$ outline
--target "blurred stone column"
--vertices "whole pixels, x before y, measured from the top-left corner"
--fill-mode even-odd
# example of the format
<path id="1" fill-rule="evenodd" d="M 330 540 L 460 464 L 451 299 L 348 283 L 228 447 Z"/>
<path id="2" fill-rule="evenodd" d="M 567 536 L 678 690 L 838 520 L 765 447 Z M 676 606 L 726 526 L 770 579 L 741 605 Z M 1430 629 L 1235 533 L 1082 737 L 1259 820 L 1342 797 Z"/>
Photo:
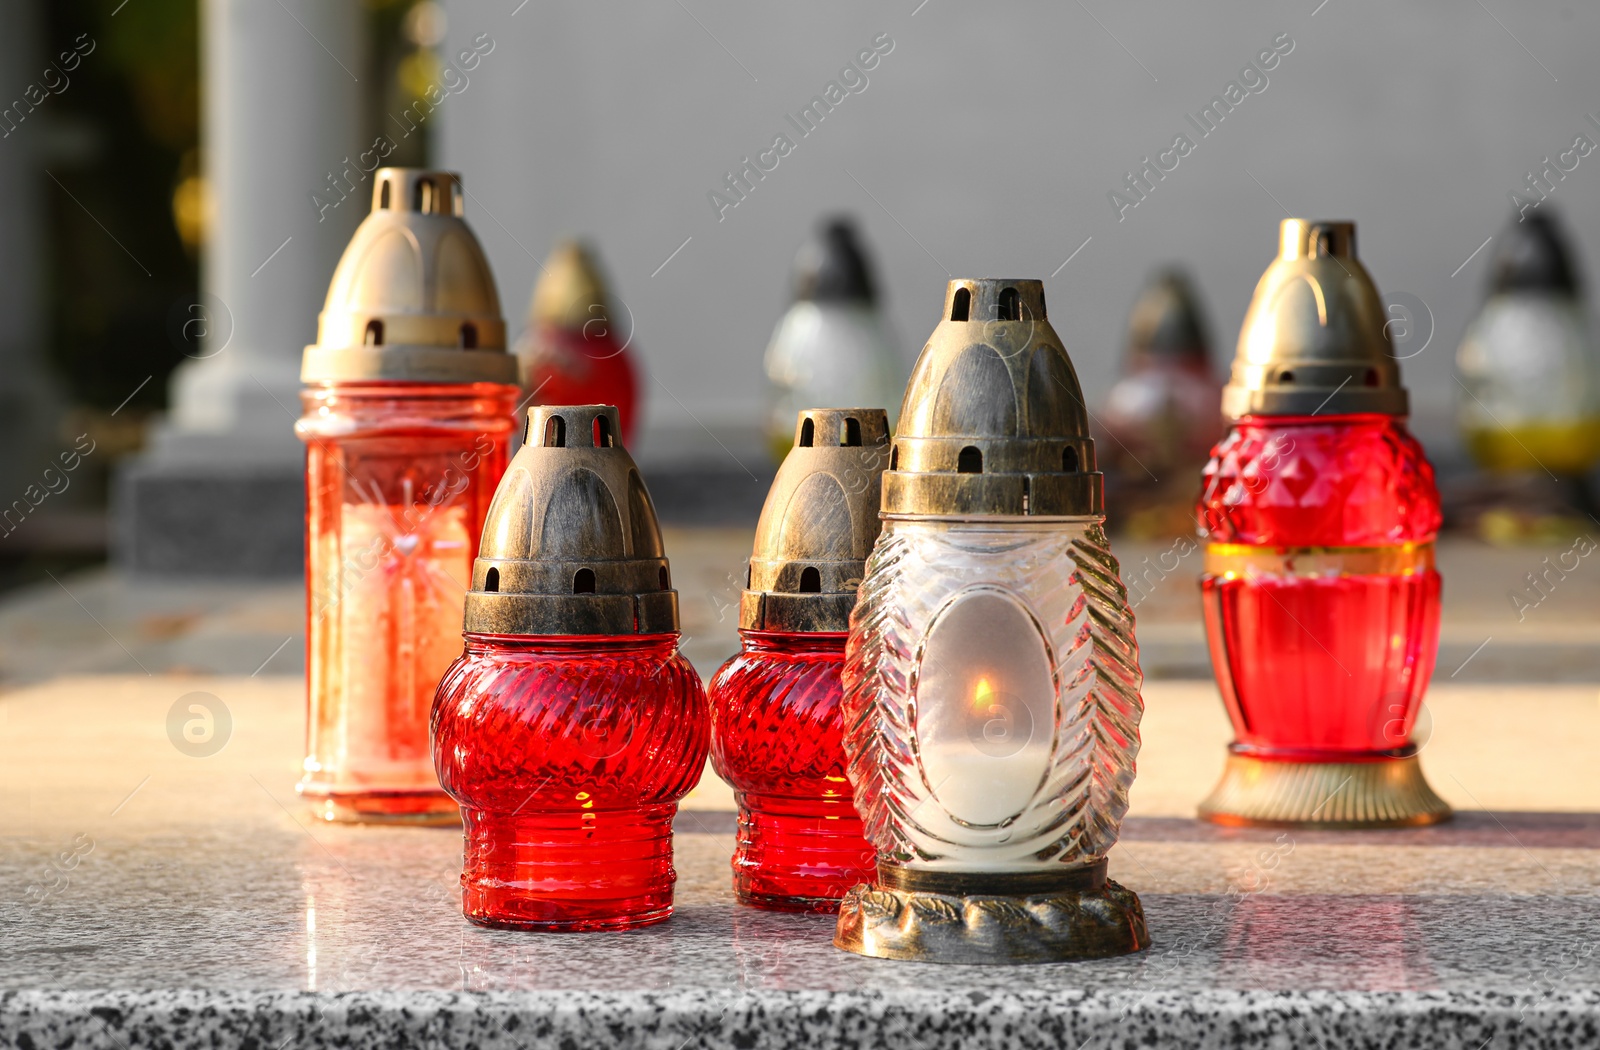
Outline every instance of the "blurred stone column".
<path id="1" fill-rule="evenodd" d="M 367 47 L 365 10 L 359 0 L 201 0 L 204 167 L 211 212 L 203 258 L 203 290 L 193 303 L 178 303 L 170 329 L 191 355 L 171 376 L 169 417 L 153 431 L 147 452 L 124 470 L 115 493 L 115 554 L 120 566 L 146 574 L 264 576 L 300 573 L 303 541 L 303 449 L 291 430 L 299 411 L 298 374 L 301 349 L 315 338 L 316 318 L 339 254 L 366 209 L 371 186 L 360 186 L 330 208 L 329 176 L 371 144 L 361 137 Z"/>
<path id="2" fill-rule="evenodd" d="M 61 406 L 46 364 L 44 229 L 46 179 L 44 153 L 50 115 L 45 107 L 19 121 L 14 118 L 28 111 L 16 102 L 27 85 L 35 83 L 48 62 L 41 31 L 42 5 L 33 0 L 0 4 L 4 22 L 0 32 L 0 68 L 9 78 L 1 87 L 0 109 L 12 109 L 12 119 L 0 123 L 0 147 L 0 449 L 0 508 L 9 508 L 32 485 L 41 485 L 41 471 L 52 464 L 57 451 L 72 448 L 55 432 Z"/>

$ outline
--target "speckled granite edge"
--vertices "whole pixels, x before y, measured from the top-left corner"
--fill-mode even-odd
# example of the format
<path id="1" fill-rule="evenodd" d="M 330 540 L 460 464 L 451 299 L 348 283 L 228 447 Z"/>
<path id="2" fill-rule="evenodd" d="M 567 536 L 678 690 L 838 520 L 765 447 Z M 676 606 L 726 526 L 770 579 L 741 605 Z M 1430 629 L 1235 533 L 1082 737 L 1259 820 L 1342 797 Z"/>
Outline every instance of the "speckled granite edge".
<path id="1" fill-rule="evenodd" d="M 572 992 L 500 993 L 385 992 L 321 993 L 28 991 L 0 992 L 0 1045 L 28 1050 L 62 1047 L 240 1047 L 256 1049 L 471 1047 L 480 1050 L 568 1050 L 592 1046 L 678 1050 L 688 1046 L 745 1050 L 865 1050 L 887 1046 L 934 1050 L 1004 1047 L 1020 1050 L 1116 1050 L 1157 1046 L 1214 1047 L 1462 1048 L 1572 1048 L 1600 1046 L 1600 990 L 1517 996 L 1490 993 L 1220 992 L 1142 994 L 1131 991 L 943 995 L 701 990 L 607 994 Z"/>

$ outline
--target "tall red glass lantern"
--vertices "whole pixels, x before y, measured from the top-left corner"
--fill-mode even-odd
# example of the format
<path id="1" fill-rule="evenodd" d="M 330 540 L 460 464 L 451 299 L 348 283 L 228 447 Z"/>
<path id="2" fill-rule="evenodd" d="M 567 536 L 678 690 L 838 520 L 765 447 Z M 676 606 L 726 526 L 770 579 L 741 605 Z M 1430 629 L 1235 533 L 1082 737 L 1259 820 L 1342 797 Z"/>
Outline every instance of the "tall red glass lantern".
<path id="1" fill-rule="evenodd" d="M 679 800 L 698 782 L 709 750 L 709 717 L 701 680 L 679 650 L 678 606 L 651 499 L 630 456 L 616 438 L 621 426 L 615 406 L 530 408 L 523 446 L 512 461 L 489 510 L 465 608 L 466 648 L 440 682 L 432 717 L 433 756 L 441 784 L 461 804 L 465 835 L 462 907 L 468 919 L 483 926 L 550 931 L 624 929 L 668 919 L 673 901 L 672 824 Z"/>
<path id="2" fill-rule="evenodd" d="M 546 261 L 531 298 L 527 328 L 516 347 L 525 388 L 534 404 L 553 405 L 604 404 L 616 406 L 622 423 L 621 441 L 632 448 L 637 428 L 639 405 L 638 379 L 629 348 L 633 327 L 631 313 L 620 319 L 615 316 L 606 284 L 592 248 L 578 241 L 562 241 Z"/>
<path id="3" fill-rule="evenodd" d="M 736 789 L 739 811 L 738 841 L 732 862 L 735 890 L 741 902 L 775 910 L 832 912 L 850 888 L 873 877 L 875 853 L 865 840 L 852 798 L 843 746 L 842 673 L 849 622 L 866 559 L 879 532 L 880 477 L 889 456 L 888 420 L 884 409 L 813 409 L 800 412 L 792 447 L 780 467 L 763 508 L 740 607 L 741 651 L 722 666 L 709 687 L 713 724 L 712 760 L 719 775 Z"/>
<path id="4" fill-rule="evenodd" d="M 518 388 L 493 277 L 477 241 L 464 220 L 459 176 L 446 172 L 383 168 L 376 173 L 373 212 L 361 223 L 335 272 L 319 325 L 318 341 L 303 352 L 303 415 L 295 429 L 307 446 L 307 546 L 308 752 L 299 791 L 325 820 L 455 822 L 458 811 L 435 779 L 427 743 L 428 714 L 435 685 L 456 654 L 460 616 L 481 520 L 505 466 Z"/>
<path id="5" fill-rule="evenodd" d="M 1423 777 L 1410 735 L 1434 665 L 1439 631 L 1440 577 L 1434 567 L 1434 542 L 1441 520 L 1432 467 L 1404 424 L 1408 406 L 1377 291 L 1355 254 L 1353 223 L 1289 220 L 1282 223 L 1280 253 L 1260 280 L 1245 320 L 1222 410 L 1233 424 L 1206 466 L 1198 513 L 1208 545 L 1202 585 L 1206 628 L 1214 668 L 1235 733 L 1222 780 L 1200 808 L 1201 816 L 1217 823 L 1336 827 L 1379 827 L 1433 823 L 1451 814 Z"/>

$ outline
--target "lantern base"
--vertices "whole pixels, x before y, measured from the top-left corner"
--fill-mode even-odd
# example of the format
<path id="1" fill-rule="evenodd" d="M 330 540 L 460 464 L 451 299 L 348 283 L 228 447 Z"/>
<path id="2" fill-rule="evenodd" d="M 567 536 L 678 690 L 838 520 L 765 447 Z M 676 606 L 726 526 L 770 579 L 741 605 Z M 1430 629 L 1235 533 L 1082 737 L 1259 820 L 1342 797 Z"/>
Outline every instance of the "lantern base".
<path id="1" fill-rule="evenodd" d="M 475 925 L 498 929 L 556 932 L 578 932 L 631 929 L 665 921 L 673 912 L 672 822 L 676 805 L 657 804 L 630 809 L 493 812 L 469 807 L 463 809 L 464 839 L 462 902 L 464 916 Z"/>
<path id="2" fill-rule="evenodd" d="M 460 825 L 461 820 L 458 806 L 452 798 L 439 789 L 380 791 L 321 791 L 314 786 L 309 791 L 303 783 L 298 790 L 318 820 L 334 823 L 394 824 L 449 827 Z"/>
<path id="3" fill-rule="evenodd" d="M 1419 826 L 1451 819 L 1452 809 L 1427 785 L 1416 752 L 1411 751 L 1367 761 L 1324 762 L 1284 761 L 1230 752 L 1221 780 L 1198 810 L 1199 817 L 1221 825 L 1322 829 L 1366 829 Z"/>
<path id="4" fill-rule="evenodd" d="M 863 837 L 860 821 L 849 798 L 790 798 L 741 791 L 737 842 L 732 864 L 734 889 L 741 904 L 776 911 L 837 913 L 840 899 L 851 887 L 873 876 L 875 852 Z"/>
<path id="5" fill-rule="evenodd" d="M 942 873 L 880 867 L 878 884 L 854 886 L 841 903 L 834 945 L 844 950 L 869 957 L 934 963 L 996 965 L 1058 962 L 1115 956 L 1140 951 L 1150 944 L 1141 903 L 1135 894 L 1105 877 L 1105 860 L 1063 873 L 1020 874 Z"/>

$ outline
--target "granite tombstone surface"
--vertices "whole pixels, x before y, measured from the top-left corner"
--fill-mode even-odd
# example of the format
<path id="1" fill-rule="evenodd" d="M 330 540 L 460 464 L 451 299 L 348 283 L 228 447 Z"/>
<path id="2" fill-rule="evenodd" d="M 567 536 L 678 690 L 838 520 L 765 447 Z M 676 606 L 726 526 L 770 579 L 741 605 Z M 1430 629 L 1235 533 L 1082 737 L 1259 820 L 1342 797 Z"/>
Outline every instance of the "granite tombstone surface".
<path id="1" fill-rule="evenodd" d="M 249 1046 L 800 1047 L 1447 1046 L 1594 1046 L 1599 1026 L 1600 769 L 1586 759 L 1600 735 L 1600 706 L 1592 686 L 1440 686 L 1431 697 L 1432 733 L 1422 758 L 1432 781 L 1462 813 L 1442 828 L 1356 833 L 1213 829 L 1189 818 L 1220 767 L 1227 726 L 1210 683 L 1151 683 L 1139 782 L 1110 873 L 1143 897 L 1154 946 L 1117 960 L 1003 968 L 902 964 L 851 957 L 831 947 L 832 917 L 767 913 L 735 905 L 729 883 L 734 824 L 732 794 L 709 774 L 677 818 L 678 913 L 666 924 L 623 934 L 540 935 L 480 930 L 460 918 L 458 831 L 315 825 L 293 795 L 302 749 L 303 685 L 294 678 L 69 677 L 0 697 L 0 779 L 11 802 L 0 814 L 0 926 L 0 1043 L 25 1047 Z"/>

